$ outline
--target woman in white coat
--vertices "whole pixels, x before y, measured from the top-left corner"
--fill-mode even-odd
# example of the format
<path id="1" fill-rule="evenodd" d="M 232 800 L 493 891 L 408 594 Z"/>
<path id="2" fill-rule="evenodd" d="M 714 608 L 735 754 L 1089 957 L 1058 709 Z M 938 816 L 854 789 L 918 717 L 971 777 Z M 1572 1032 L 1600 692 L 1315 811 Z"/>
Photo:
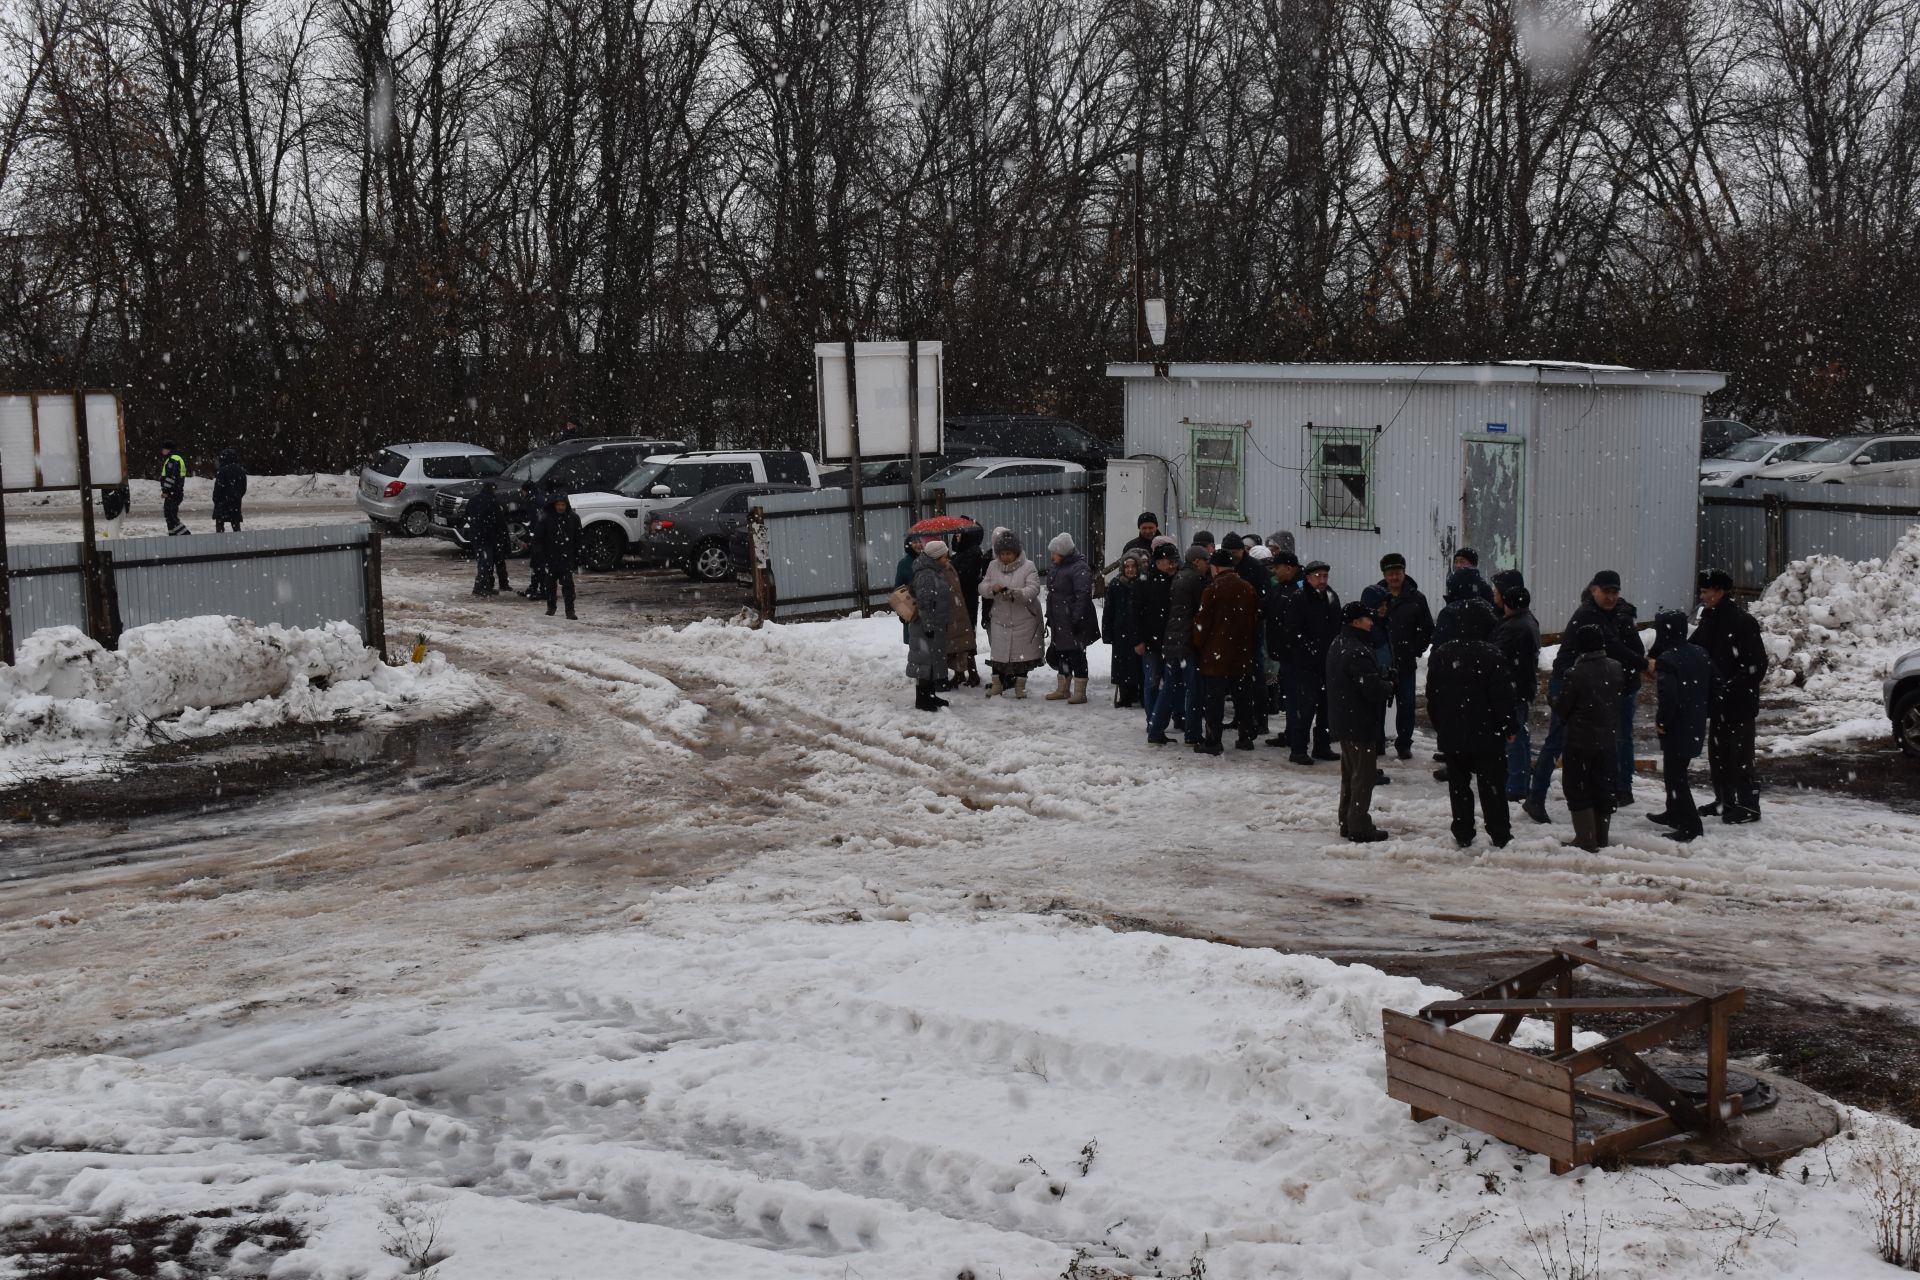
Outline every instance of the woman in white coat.
<path id="1" fill-rule="evenodd" d="M 983 575 L 980 592 L 983 604 L 991 600 L 994 606 L 989 617 L 990 665 L 993 675 L 986 696 L 1002 694 L 1010 684 L 1016 698 L 1026 698 L 1027 674 L 1041 663 L 1044 653 L 1045 623 L 1039 600 L 1042 582 L 1034 563 L 1024 556 L 1020 542 L 1010 531 L 999 531 L 992 546 L 993 556 Z"/>

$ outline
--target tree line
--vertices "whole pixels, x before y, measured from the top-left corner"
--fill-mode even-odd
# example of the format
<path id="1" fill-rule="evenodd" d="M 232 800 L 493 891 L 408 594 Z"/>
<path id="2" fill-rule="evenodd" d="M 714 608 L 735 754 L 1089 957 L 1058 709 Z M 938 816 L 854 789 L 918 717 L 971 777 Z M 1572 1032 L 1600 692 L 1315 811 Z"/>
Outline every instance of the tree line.
<path id="1" fill-rule="evenodd" d="M 470 438 L 511 452 L 575 413 L 590 430 L 662 432 L 706 443 L 804 444 L 813 438 L 812 344 L 847 337 L 944 339 L 950 411 L 1043 410 L 1115 430 L 1119 398 L 1102 368 L 1135 352 L 1135 262 L 1172 317 L 1163 356 L 1177 360 L 1437 360 L 1540 357 L 1729 371 L 1722 412 L 1823 433 L 1904 414 L 1915 398 L 1914 334 L 1920 331 L 1920 6 L 1902 0 L 340 0 L 0 0 L 0 385 L 122 385 L 137 449 L 170 434 L 198 456 L 238 442 L 256 467 L 346 467 L 394 439 Z"/>

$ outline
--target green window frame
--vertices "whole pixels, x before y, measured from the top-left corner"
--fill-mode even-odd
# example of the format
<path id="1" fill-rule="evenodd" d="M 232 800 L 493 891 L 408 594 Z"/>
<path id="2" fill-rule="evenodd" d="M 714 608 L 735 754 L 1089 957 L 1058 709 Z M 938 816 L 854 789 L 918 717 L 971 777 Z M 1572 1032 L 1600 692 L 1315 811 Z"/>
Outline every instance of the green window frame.
<path id="1" fill-rule="evenodd" d="M 1307 487 L 1308 527 L 1372 530 L 1378 528 L 1374 513 L 1374 479 L 1377 430 L 1310 426 L 1307 432 L 1308 459 L 1302 473 Z"/>
<path id="2" fill-rule="evenodd" d="M 1244 425 L 1188 423 L 1188 515 L 1192 517 L 1236 521 L 1245 521 Z"/>

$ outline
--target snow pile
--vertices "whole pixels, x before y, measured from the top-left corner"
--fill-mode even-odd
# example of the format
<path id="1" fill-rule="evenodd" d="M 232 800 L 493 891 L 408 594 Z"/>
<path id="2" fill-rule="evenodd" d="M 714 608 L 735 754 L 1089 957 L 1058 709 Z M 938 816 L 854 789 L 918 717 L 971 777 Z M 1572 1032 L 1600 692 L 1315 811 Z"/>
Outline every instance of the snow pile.
<path id="1" fill-rule="evenodd" d="M 110 652 L 72 626 L 38 630 L 21 643 L 14 666 L 0 668 L 0 766 L 28 774 L 146 745 L 154 738 L 199 737 L 284 723 L 320 723 L 340 717 L 395 713 L 451 714 L 478 705 L 481 693 L 476 678 L 454 671 L 437 652 L 422 664 L 388 667 L 344 621 L 311 630 L 259 624 L 235 617 L 201 616 L 136 627 L 123 634 L 119 650 Z"/>
<path id="2" fill-rule="evenodd" d="M 1920 645 L 1920 525 L 1913 526 L 1884 560 L 1851 561 L 1835 556 L 1817 556 L 1790 564 L 1752 607 L 1773 663 L 1767 692 L 1802 706 L 1789 721 L 1789 734 L 1774 742 L 1776 752 L 1853 739 L 1883 737 L 1887 732 L 1881 684 L 1895 659 Z"/>

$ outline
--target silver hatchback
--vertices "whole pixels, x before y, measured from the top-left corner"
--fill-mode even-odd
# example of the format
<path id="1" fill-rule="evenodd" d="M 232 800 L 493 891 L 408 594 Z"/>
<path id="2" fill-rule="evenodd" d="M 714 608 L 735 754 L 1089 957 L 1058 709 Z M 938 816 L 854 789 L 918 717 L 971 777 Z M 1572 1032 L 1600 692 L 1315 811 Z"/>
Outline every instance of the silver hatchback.
<path id="1" fill-rule="evenodd" d="M 433 495 L 442 486 L 500 475 L 507 464 L 493 452 L 473 444 L 453 442 L 395 444 L 381 451 L 361 472 L 355 501 L 371 520 L 409 537 L 422 536 L 430 530 Z"/>

